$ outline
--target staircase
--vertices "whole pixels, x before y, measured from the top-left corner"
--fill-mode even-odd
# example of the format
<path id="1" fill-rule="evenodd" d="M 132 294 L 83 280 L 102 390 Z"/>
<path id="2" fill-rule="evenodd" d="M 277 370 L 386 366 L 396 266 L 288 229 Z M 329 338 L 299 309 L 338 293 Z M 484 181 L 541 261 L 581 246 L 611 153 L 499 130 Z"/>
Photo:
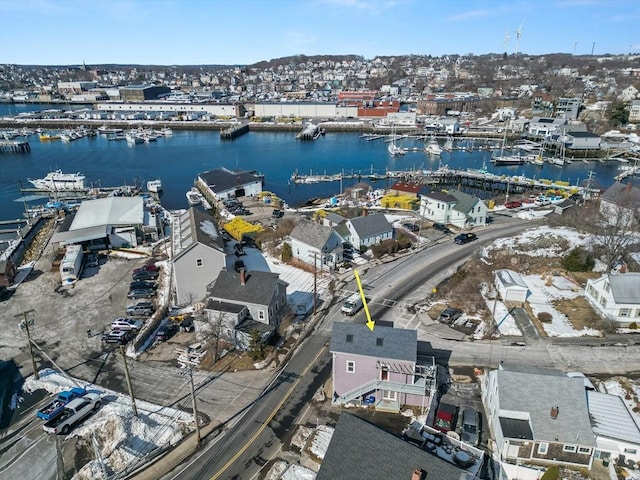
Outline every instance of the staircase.
<path id="1" fill-rule="evenodd" d="M 340 396 L 333 401 L 333 404 L 344 404 L 349 402 L 366 394 L 376 390 L 384 390 L 417 395 L 426 395 L 424 381 L 420 381 L 416 384 L 407 384 L 378 380 L 372 380 L 349 391 Z"/>

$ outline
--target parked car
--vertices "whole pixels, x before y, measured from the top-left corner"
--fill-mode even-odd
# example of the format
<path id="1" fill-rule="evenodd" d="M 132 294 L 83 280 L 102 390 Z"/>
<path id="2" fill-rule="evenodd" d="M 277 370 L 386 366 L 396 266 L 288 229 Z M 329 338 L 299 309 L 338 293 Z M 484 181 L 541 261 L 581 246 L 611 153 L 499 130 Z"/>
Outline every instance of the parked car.
<path id="1" fill-rule="evenodd" d="M 153 289 L 133 289 L 135 290 L 130 290 L 127 295 L 127 297 L 132 299 L 139 298 L 149 298 L 153 297 L 156 293 L 157 292 Z"/>
<path id="2" fill-rule="evenodd" d="M 418 232 L 419 230 L 419 226 L 414 223 L 407 223 L 409 222 L 401 224 L 403 227 L 412 232 Z"/>
<path id="3" fill-rule="evenodd" d="M 477 235 L 474 233 L 462 233 L 460 234 L 454 238 L 454 242 L 461 245 L 464 244 L 477 240 Z"/>
<path id="4" fill-rule="evenodd" d="M 522 205 L 523 204 L 519 201 L 509 201 L 511 202 L 507 202 L 504 204 L 505 208 L 510 209 L 520 208 Z"/>
<path id="5" fill-rule="evenodd" d="M 480 424 L 480 415 L 477 410 L 470 408 L 464 409 L 462 414 L 461 439 L 464 442 L 473 446 L 477 446 L 480 441 L 480 435 L 481 431 Z"/>
<path id="6" fill-rule="evenodd" d="M 460 309 L 448 307 L 442 312 L 438 318 L 440 322 L 449 324 L 453 322 L 461 316 L 463 312 Z"/>
<path id="7" fill-rule="evenodd" d="M 153 263 L 149 263 L 142 266 L 133 270 L 134 274 L 142 272 L 159 272 L 159 267 L 157 266 Z"/>
<path id="8" fill-rule="evenodd" d="M 79 398 L 73 400 L 66 405 L 60 415 L 44 424 L 43 428 L 45 432 L 55 434 L 67 434 L 76 422 L 80 421 L 92 412 L 98 410 L 101 404 L 100 395 L 96 393 L 89 393 Z"/>
<path id="9" fill-rule="evenodd" d="M 274 209 L 272 213 L 272 216 L 275 218 L 280 218 L 284 216 L 284 212 L 283 211 L 278 209 Z"/>
<path id="10" fill-rule="evenodd" d="M 114 330 L 122 330 L 127 331 L 136 330 L 140 330 L 145 323 L 140 320 L 136 320 L 131 318 L 122 317 L 114 319 L 111 323 L 111 328 Z"/>
<path id="11" fill-rule="evenodd" d="M 158 278 L 159 272 L 155 271 L 151 271 L 143 270 L 144 271 L 135 272 L 132 274 L 132 278 L 134 281 L 145 280 L 154 280 Z"/>
<path id="12" fill-rule="evenodd" d="M 155 338 L 156 341 L 163 342 L 167 340 L 173 336 L 178 330 L 178 328 L 175 324 L 171 323 L 166 323 L 168 324 L 161 325 L 156 333 Z"/>
<path id="13" fill-rule="evenodd" d="M 450 229 L 444 224 L 440 223 L 434 223 L 433 226 L 433 228 L 446 234 L 450 234 L 452 233 Z"/>
<path id="14" fill-rule="evenodd" d="M 127 315 L 138 316 L 148 316 L 153 314 L 155 310 L 153 303 L 148 301 L 141 301 L 127 307 L 126 311 Z"/>
<path id="15" fill-rule="evenodd" d="M 103 333 L 101 338 L 103 342 L 108 343 L 113 343 L 123 345 L 127 343 L 131 340 L 133 336 L 130 331 L 118 330 L 111 330 L 111 331 Z"/>
<path id="16" fill-rule="evenodd" d="M 150 281 L 140 280 L 135 281 L 131 282 L 129 286 L 130 290 L 139 289 L 154 289 L 158 288 L 156 282 Z"/>
<path id="17" fill-rule="evenodd" d="M 190 332 L 194 331 L 194 317 L 190 316 L 185 318 L 179 323 L 179 330 L 182 332 Z"/>

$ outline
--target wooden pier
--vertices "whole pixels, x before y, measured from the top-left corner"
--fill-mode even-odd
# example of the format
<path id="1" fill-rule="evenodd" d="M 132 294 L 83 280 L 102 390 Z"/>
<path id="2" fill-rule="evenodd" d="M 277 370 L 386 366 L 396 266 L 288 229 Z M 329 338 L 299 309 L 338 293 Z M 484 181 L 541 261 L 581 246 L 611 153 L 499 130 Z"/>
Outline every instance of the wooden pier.
<path id="1" fill-rule="evenodd" d="M 239 125 L 235 125 L 226 129 L 221 131 L 220 134 L 221 139 L 226 140 L 232 140 L 248 132 L 249 132 L 249 123 Z"/>
<path id="2" fill-rule="evenodd" d="M 27 141 L 0 140 L 0 153 L 30 153 L 30 146 L 28 142 L 29 141 Z"/>

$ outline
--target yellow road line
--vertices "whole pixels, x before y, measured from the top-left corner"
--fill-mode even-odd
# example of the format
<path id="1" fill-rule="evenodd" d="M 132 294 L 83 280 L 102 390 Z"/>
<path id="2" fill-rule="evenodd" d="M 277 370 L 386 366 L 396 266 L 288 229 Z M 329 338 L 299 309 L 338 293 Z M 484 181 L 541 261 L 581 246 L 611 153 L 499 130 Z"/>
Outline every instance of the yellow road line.
<path id="1" fill-rule="evenodd" d="M 242 455 L 264 430 L 277 413 L 282 407 L 285 402 L 290 396 L 293 391 L 298 384 L 317 360 L 327 347 L 323 346 L 314 359 L 307 366 L 298 378 L 292 385 L 280 402 L 265 421 L 256 432 L 245 444 L 210 480 L 217 480 L 220 476 L 223 473 Z"/>

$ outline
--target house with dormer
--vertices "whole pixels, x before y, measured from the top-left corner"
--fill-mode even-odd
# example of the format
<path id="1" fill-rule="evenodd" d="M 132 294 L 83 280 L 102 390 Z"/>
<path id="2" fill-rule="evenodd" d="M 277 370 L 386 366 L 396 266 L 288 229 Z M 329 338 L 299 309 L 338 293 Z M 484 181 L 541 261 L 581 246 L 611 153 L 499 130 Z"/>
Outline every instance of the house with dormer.
<path id="1" fill-rule="evenodd" d="M 600 198 L 600 214 L 611 224 L 627 230 L 635 224 L 636 226 L 640 218 L 640 189 L 630 183 L 626 184 L 616 182 L 603 192 Z"/>
<path id="2" fill-rule="evenodd" d="M 585 290 L 585 297 L 602 317 L 612 319 L 620 327 L 628 327 L 631 323 L 640 324 L 640 273 L 632 272 L 613 274 L 605 274 L 596 279 L 588 279 Z"/>
<path id="3" fill-rule="evenodd" d="M 488 372 L 482 380 L 482 399 L 487 416 L 486 423 L 493 434 L 499 460 L 514 464 L 557 464 L 591 469 L 596 445 L 596 440 L 591 426 L 584 380 L 578 377 L 569 377 L 562 371 L 500 364 L 500 368 Z"/>
<path id="4" fill-rule="evenodd" d="M 343 261 L 343 239 L 334 229 L 328 226 L 322 225 L 306 219 L 302 219 L 294 228 L 290 234 L 292 253 L 293 257 L 305 263 L 321 269 L 332 269 L 339 263 Z"/>
<path id="5" fill-rule="evenodd" d="M 401 405 L 411 405 L 424 407 L 425 411 L 432 405 L 437 393 L 436 370 L 435 361 L 419 363 L 417 356 L 417 331 L 376 325 L 372 331 L 364 324 L 334 322 L 330 347 L 332 358 L 333 391 L 332 404 L 370 405 L 381 411 L 398 412 Z"/>
<path id="6" fill-rule="evenodd" d="M 278 273 L 259 271 L 245 271 L 243 267 L 237 271 L 220 271 L 216 279 L 207 287 L 207 305 L 217 301 L 235 305 L 246 308 L 248 312 L 240 316 L 237 319 L 250 318 L 255 321 L 277 329 L 288 308 L 286 292 L 287 283 L 280 279 Z"/>
<path id="7" fill-rule="evenodd" d="M 205 298 L 207 285 L 215 280 L 226 264 L 226 256 L 224 242 L 219 233 L 213 217 L 194 208 L 191 208 L 174 219 L 173 245 L 174 255 L 172 259 L 172 271 L 177 303 L 183 305 L 192 304 Z"/>
<path id="8" fill-rule="evenodd" d="M 467 228 L 475 226 L 485 225 L 488 208 L 484 202 L 480 199 L 456 190 L 451 190 L 447 191 L 436 191 L 427 193 L 422 195 L 419 213 L 428 220 L 433 222 L 453 225 L 461 229 Z"/>
<path id="9" fill-rule="evenodd" d="M 371 215 L 366 215 L 350 219 L 345 223 L 346 229 L 346 236 L 345 240 L 356 248 L 368 247 L 378 244 L 384 240 L 392 239 L 394 235 L 394 231 L 392 226 L 383 214 L 375 214 Z"/>

